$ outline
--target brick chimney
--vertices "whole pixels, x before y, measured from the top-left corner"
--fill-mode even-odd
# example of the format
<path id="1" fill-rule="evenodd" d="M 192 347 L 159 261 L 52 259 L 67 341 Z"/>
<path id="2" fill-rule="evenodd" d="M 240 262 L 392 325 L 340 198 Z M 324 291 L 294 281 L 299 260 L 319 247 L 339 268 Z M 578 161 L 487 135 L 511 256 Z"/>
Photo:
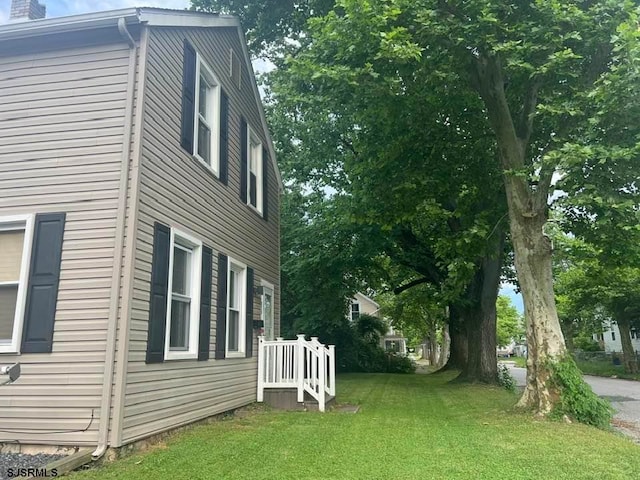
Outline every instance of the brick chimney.
<path id="1" fill-rule="evenodd" d="M 25 21 L 45 18 L 46 12 L 46 7 L 40 4 L 38 0 L 12 0 L 10 15 L 10 21 Z"/>

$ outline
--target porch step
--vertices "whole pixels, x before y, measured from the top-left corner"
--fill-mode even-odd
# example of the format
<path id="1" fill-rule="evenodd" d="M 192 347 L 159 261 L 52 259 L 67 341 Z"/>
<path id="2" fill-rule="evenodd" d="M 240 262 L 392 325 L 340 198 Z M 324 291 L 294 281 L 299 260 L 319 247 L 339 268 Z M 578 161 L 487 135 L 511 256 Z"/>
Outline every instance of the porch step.
<path id="1" fill-rule="evenodd" d="M 319 411 L 319 405 L 317 400 L 309 395 L 305 393 L 305 400 L 303 404 L 305 408 L 304 409 L 308 411 Z M 335 397 L 325 394 L 325 410 L 331 410 L 335 404 Z"/>
<path id="2" fill-rule="evenodd" d="M 305 391 L 304 401 L 300 403 L 297 400 L 297 390 L 294 388 L 283 388 L 281 389 L 265 389 L 264 394 L 264 403 L 275 409 L 283 410 L 312 411 L 319 411 L 318 402 Z M 335 403 L 335 397 L 329 395 L 325 395 L 325 410 L 330 409 Z"/>

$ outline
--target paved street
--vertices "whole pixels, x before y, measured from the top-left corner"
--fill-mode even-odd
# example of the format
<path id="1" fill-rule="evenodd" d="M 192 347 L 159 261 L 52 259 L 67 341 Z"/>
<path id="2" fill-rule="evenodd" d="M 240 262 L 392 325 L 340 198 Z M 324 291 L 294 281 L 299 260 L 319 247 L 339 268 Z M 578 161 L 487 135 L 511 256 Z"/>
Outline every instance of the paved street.
<path id="1" fill-rule="evenodd" d="M 640 438 L 640 382 L 634 381 L 584 375 L 584 379 L 592 388 L 596 394 L 611 401 L 612 406 L 616 410 L 615 419 L 630 425 L 631 429 L 634 430 L 636 435 Z M 509 366 L 512 375 L 519 386 L 524 386 L 526 379 L 526 369 L 512 366 Z"/>

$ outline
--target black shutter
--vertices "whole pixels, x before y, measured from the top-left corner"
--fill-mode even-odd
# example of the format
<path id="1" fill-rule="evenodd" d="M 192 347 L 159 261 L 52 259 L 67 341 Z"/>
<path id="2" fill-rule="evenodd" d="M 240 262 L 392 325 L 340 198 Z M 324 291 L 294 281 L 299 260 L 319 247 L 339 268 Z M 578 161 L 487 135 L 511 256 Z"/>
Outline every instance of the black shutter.
<path id="1" fill-rule="evenodd" d="M 22 347 L 21 353 L 47 353 L 52 351 L 52 345 L 60 272 L 61 257 L 66 213 L 36 214 L 28 282 Z"/>
<path id="2" fill-rule="evenodd" d="M 263 147 L 262 166 L 262 172 L 263 178 L 262 177 L 263 186 L 262 184 L 263 207 L 263 219 L 268 222 L 268 209 L 269 205 L 268 201 L 269 195 L 268 183 L 269 173 L 269 158 L 267 149 Z"/>
<path id="3" fill-rule="evenodd" d="M 228 185 L 228 119 L 229 115 L 228 108 L 228 97 L 223 89 L 221 92 L 220 119 L 220 147 L 219 158 L 220 162 L 219 171 L 219 176 L 220 180 L 224 185 Z"/>
<path id="4" fill-rule="evenodd" d="M 202 252 L 201 290 L 200 293 L 200 312 L 199 335 L 199 347 L 198 360 L 209 360 L 209 355 L 210 327 L 211 323 L 211 299 L 212 277 L 212 249 L 203 245 Z"/>
<path id="5" fill-rule="evenodd" d="M 254 290 L 254 270 L 248 266 L 246 273 L 247 273 L 246 278 L 247 287 L 246 292 L 246 317 L 245 338 L 246 342 L 245 347 L 245 357 L 252 357 L 253 339 L 253 312 Z"/>
<path id="6" fill-rule="evenodd" d="M 188 153 L 193 154 L 194 150 L 193 140 L 194 136 L 195 100 L 196 78 L 196 53 L 193 47 L 185 39 L 184 46 L 183 71 L 182 107 L 181 116 L 181 145 Z"/>
<path id="7" fill-rule="evenodd" d="M 146 363 L 159 363 L 164 361 L 168 291 L 170 245 L 171 241 L 169 227 L 155 222 L 154 229 L 154 236 L 151 281 L 150 302 L 146 359 Z"/>
<path id="8" fill-rule="evenodd" d="M 220 252 L 218 258 L 217 301 L 216 330 L 215 359 L 225 359 L 226 334 L 226 321 L 227 297 L 228 257 Z"/>
<path id="9" fill-rule="evenodd" d="M 247 181 L 248 159 L 247 143 L 248 139 L 247 134 L 247 124 L 243 117 L 241 118 L 240 127 L 240 139 L 241 143 L 240 148 L 241 153 L 240 164 L 240 198 L 243 203 L 247 203 Z"/>

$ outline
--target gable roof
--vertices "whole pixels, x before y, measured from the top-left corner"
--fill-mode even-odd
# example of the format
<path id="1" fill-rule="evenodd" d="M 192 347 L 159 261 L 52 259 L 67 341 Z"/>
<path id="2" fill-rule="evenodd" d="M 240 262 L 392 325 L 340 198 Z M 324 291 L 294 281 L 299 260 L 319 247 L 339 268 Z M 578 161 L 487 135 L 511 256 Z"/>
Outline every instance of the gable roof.
<path id="1" fill-rule="evenodd" d="M 238 18 L 234 16 L 211 13 L 143 7 L 145 8 L 130 8 L 52 18 L 48 18 L 0 25 L 0 42 L 52 34 L 85 31 L 113 26 L 117 28 L 122 19 L 128 25 L 140 25 L 170 27 L 201 28 L 210 28 L 231 27 L 237 30 L 243 51 L 246 66 L 253 79 L 251 83 L 254 97 L 257 103 L 263 129 L 265 133 L 273 167 L 280 189 L 283 189 L 282 179 L 277 165 L 277 161 L 272 139 L 268 128 L 264 111 L 244 33 Z"/>
<path id="2" fill-rule="evenodd" d="M 380 308 L 380 305 L 375 301 L 369 297 L 360 292 L 356 292 L 356 293 L 354 296 L 354 298 L 359 297 L 364 300 L 369 302 L 375 306 L 375 307 Z"/>

